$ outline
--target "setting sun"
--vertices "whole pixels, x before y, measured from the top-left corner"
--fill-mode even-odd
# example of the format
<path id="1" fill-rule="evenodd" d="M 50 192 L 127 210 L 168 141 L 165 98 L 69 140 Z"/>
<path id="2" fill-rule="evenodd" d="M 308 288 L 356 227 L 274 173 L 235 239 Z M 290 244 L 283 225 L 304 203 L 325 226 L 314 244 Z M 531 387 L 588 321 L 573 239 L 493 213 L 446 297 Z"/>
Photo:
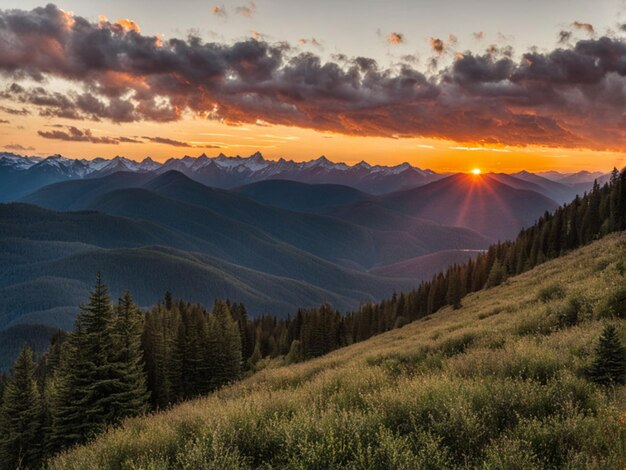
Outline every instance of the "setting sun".
<path id="1" fill-rule="evenodd" d="M 480 175 L 481 174 L 481 170 L 479 168 L 475 168 L 472 170 L 472 174 L 476 175 Z"/>

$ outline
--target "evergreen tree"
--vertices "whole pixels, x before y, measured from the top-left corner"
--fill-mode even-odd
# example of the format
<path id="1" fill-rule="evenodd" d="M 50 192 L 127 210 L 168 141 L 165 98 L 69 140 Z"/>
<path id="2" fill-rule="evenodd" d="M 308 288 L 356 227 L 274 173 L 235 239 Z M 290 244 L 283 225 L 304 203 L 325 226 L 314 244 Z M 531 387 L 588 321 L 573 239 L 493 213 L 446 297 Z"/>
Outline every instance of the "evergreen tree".
<path id="1" fill-rule="evenodd" d="M 595 358 L 591 366 L 589 373 L 592 380 L 601 385 L 621 385 L 625 383 L 626 377 L 626 348 L 622 345 L 616 327 L 608 323 L 604 328 L 595 352 Z"/>
<path id="2" fill-rule="evenodd" d="M 24 347 L 14 365 L 11 377 L 6 387 L 3 403 L 0 409 L 0 468 L 11 470 L 17 468 L 34 468 L 39 466 L 42 454 L 42 415 L 41 400 L 35 378 L 35 372 L 36 366 L 32 356 L 32 352 L 28 347 Z"/>
<path id="3" fill-rule="evenodd" d="M 286 363 L 289 364 L 300 362 L 303 358 L 301 344 L 299 340 L 293 340 L 291 344 L 290 349 L 286 357 Z"/>
<path id="4" fill-rule="evenodd" d="M 492 266 L 486 281 L 485 286 L 487 288 L 495 287 L 503 282 L 506 276 L 504 269 L 500 261 L 496 259 Z"/>
<path id="5" fill-rule="evenodd" d="M 240 374 L 242 358 L 241 351 L 241 340 L 237 323 L 233 319 L 229 309 L 225 302 L 217 300 L 214 304 L 209 320 L 208 326 L 207 353 L 207 359 L 211 365 L 211 376 L 213 388 L 219 387 L 237 378 Z"/>
<path id="6" fill-rule="evenodd" d="M 173 297 L 171 292 L 167 290 L 164 296 L 164 305 L 166 310 L 171 310 L 173 307 Z"/>
<path id="7" fill-rule="evenodd" d="M 457 269 L 456 272 L 450 279 L 448 285 L 448 289 L 447 293 L 446 298 L 447 303 L 453 307 L 453 309 L 459 309 L 461 306 L 461 299 L 463 295 L 462 290 L 460 273 Z"/>
<path id="8" fill-rule="evenodd" d="M 248 368 L 254 369 L 254 367 L 262 357 L 261 348 L 261 330 L 259 325 L 256 330 L 256 334 L 253 353 L 250 357 L 247 362 Z"/>
<path id="9" fill-rule="evenodd" d="M 104 429 L 107 425 L 116 423 L 132 412 L 129 408 L 138 397 L 129 389 L 138 384 L 129 382 L 122 376 L 125 371 L 119 360 L 120 348 L 125 349 L 116 340 L 116 319 L 106 287 L 98 274 L 95 287 L 91 294 L 89 303 L 81 307 L 74 331 L 68 340 L 59 368 L 55 388 L 52 392 L 50 446 L 52 451 L 85 441 Z"/>
<path id="10" fill-rule="evenodd" d="M 4 392 L 8 383 L 8 377 L 3 373 L 1 374 L 0 375 L 0 406 L 2 405 L 4 397 Z"/>
<path id="11" fill-rule="evenodd" d="M 181 381 L 182 371 L 182 352 L 179 345 L 180 339 L 178 338 L 181 320 L 181 316 L 177 307 L 169 310 L 164 309 L 162 305 L 158 305 L 146 315 L 142 345 L 147 373 L 148 388 L 151 394 L 151 400 L 154 407 L 159 408 L 165 407 L 179 399 L 179 393 L 178 389 Z"/>
<path id="12" fill-rule="evenodd" d="M 115 372 L 119 381 L 117 414 L 116 421 L 126 417 L 142 415 L 148 410 L 148 399 L 149 395 L 146 384 L 146 377 L 143 353 L 141 346 L 141 339 L 143 331 L 143 316 L 133 301 L 130 294 L 127 290 L 121 299 L 120 297 L 116 310 L 115 327 L 115 360 L 117 365 Z"/>

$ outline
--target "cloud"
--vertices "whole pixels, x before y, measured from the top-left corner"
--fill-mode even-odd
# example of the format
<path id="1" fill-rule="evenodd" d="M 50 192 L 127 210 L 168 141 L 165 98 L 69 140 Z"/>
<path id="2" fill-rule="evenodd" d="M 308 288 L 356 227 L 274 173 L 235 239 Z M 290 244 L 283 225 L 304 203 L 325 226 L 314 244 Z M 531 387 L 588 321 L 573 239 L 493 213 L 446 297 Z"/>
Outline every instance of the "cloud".
<path id="1" fill-rule="evenodd" d="M 186 142 L 176 140 L 168 138 L 143 136 L 143 138 L 151 142 L 177 147 L 208 148 L 221 148 L 220 146 L 212 145 L 196 145 Z"/>
<path id="2" fill-rule="evenodd" d="M 5 149 L 11 151 L 23 152 L 34 151 L 35 149 L 34 147 L 30 146 L 26 147 L 16 143 L 11 143 L 13 144 L 8 144 L 3 147 Z"/>
<path id="3" fill-rule="evenodd" d="M 214 5 L 211 10 L 212 14 L 219 17 L 225 17 L 227 16 L 227 12 L 224 6 L 222 5 Z"/>
<path id="4" fill-rule="evenodd" d="M 129 19 L 120 19 L 115 22 L 115 24 L 122 26 L 125 30 L 130 31 L 134 31 L 138 33 L 140 32 L 140 28 L 138 24 L 134 21 Z"/>
<path id="5" fill-rule="evenodd" d="M 587 33 L 591 35 L 595 34 L 595 32 L 594 28 L 590 23 L 586 23 L 577 21 L 575 21 L 572 25 L 574 28 L 586 31 Z"/>
<path id="6" fill-rule="evenodd" d="M 403 34 L 395 32 L 391 32 L 386 38 L 388 43 L 395 45 L 401 44 L 405 42 L 405 38 Z"/>
<path id="7" fill-rule="evenodd" d="M 235 9 L 235 13 L 242 16 L 249 18 L 250 18 L 255 14 L 256 10 L 256 4 L 254 1 L 250 1 L 249 3 L 244 5 L 238 6 Z"/>
<path id="8" fill-rule="evenodd" d="M 25 116 L 30 114 L 29 110 L 25 108 L 18 109 L 10 107 L 2 106 L 0 106 L 0 111 L 9 114 L 19 116 Z"/>
<path id="9" fill-rule="evenodd" d="M 571 31 L 567 31 L 563 30 L 559 32 L 559 38 L 558 42 L 561 44 L 564 44 L 568 43 L 572 36 L 572 32 Z"/>
<path id="10" fill-rule="evenodd" d="M 432 50 L 438 54 L 441 55 L 445 50 L 445 45 L 444 41 L 438 38 L 431 37 L 429 40 L 430 45 Z"/>
<path id="11" fill-rule="evenodd" d="M 309 38 L 311 39 L 304 38 L 300 38 L 298 41 L 298 45 L 305 45 L 309 44 L 319 48 L 323 48 L 320 42 L 315 38 Z"/>
<path id="12" fill-rule="evenodd" d="M 3 92 L 1 98 L 16 103 L 14 110 L 33 110 L 44 116 L 119 122 L 174 121 L 189 115 L 236 125 L 261 122 L 355 135 L 451 139 L 470 147 L 485 145 L 537 145 L 626 151 L 626 98 L 623 92 L 626 82 L 626 45 L 623 40 L 607 36 L 582 40 L 544 52 L 531 50 L 514 60 L 510 48 L 496 47 L 482 55 L 466 52 L 452 59 L 445 68 L 429 73 L 418 70 L 412 62 L 388 68 L 369 58 L 334 55 L 329 59 L 282 44 L 250 39 L 233 43 L 205 42 L 196 37 L 163 40 L 107 22 L 94 23 L 49 5 L 29 11 L 15 10 L 0 11 L 0 38 L 12 48 L 0 47 L 0 75 L 16 82 Z M 69 83 L 72 91 L 62 92 L 39 86 L 23 87 L 25 77 L 33 80 L 60 79 Z M 432 38 L 431 44 L 436 54 L 444 54 L 455 41 Z M 69 135 L 68 129 L 55 129 Z"/>
<path id="13" fill-rule="evenodd" d="M 123 137 L 95 136 L 90 129 L 82 129 L 72 126 L 64 126 L 56 125 L 52 127 L 63 128 L 64 130 L 59 129 L 50 131 L 45 131 L 39 130 L 38 133 L 42 138 L 50 139 L 77 142 L 89 142 L 95 144 L 108 144 L 117 145 L 120 143 L 142 143 L 142 141 L 133 138 Z"/>

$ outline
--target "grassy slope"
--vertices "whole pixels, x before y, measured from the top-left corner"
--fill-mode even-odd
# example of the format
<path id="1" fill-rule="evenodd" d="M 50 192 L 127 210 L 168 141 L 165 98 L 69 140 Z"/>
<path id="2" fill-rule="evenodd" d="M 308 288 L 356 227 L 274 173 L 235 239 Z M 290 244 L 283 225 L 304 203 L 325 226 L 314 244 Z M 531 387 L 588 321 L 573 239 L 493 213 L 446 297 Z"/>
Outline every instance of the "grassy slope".
<path id="1" fill-rule="evenodd" d="M 212 395 L 146 418 L 130 420 L 123 428 L 110 431 L 92 444 L 56 458 L 51 468 L 232 468 L 264 465 L 285 468 L 444 468 L 456 467 L 507 468 L 621 468 L 625 462 L 625 427 L 626 393 L 624 386 L 607 395 L 584 379 L 584 373 L 605 320 L 597 318 L 608 290 L 624 284 L 614 259 L 626 257 L 626 233 L 606 239 L 508 281 L 500 287 L 467 296 L 460 311 L 445 310 L 414 323 L 312 361 L 290 366 L 268 367 L 245 380 Z M 575 294 L 585 299 L 584 321 L 576 326 L 559 328 L 556 313 Z M 543 303 L 537 299 L 540 289 L 555 282 L 566 289 L 566 298 Z M 610 320 L 618 324 L 624 338 L 626 321 Z"/>

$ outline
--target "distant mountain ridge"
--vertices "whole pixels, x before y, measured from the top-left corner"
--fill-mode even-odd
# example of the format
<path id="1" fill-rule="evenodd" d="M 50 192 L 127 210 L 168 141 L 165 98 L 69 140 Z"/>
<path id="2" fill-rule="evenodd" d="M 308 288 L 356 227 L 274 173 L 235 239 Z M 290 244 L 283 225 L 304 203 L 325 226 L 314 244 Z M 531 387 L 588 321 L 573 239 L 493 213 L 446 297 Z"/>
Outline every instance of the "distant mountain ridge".
<path id="1" fill-rule="evenodd" d="M 67 158 L 57 154 L 46 157 L 34 156 L 24 156 L 8 152 L 0 153 L 0 202 L 15 201 L 47 185 L 63 181 L 98 178 L 120 172 L 139 174 L 160 174 L 175 170 L 198 182 L 215 188 L 230 189 L 271 180 L 286 180 L 310 184 L 326 184 L 347 186 L 369 194 L 376 195 L 423 186 L 451 175 L 417 167 L 405 162 L 396 166 L 371 165 L 364 161 L 351 165 L 341 162 L 335 163 L 323 156 L 313 160 L 302 162 L 281 158 L 277 160 L 266 159 L 259 151 L 247 157 L 219 155 L 211 158 L 205 154 L 194 157 L 171 158 L 162 164 L 147 157 L 140 162 L 121 156 L 108 159 L 99 157 L 90 160 Z M 531 173 L 523 171 L 509 175 L 497 174 L 506 177 L 515 177 L 519 181 L 534 183 L 536 190 L 560 203 L 569 201 L 576 195 L 588 190 L 596 179 L 601 183 L 608 181 L 609 174 L 584 171 L 569 174 L 556 172 Z"/>
<path id="2" fill-rule="evenodd" d="M 149 157 L 139 162 L 120 156 L 111 159 L 99 158 L 91 159 L 72 159 L 57 155 L 46 157 L 32 157 L 0 152 L 0 184 L 0 201 L 12 201 L 24 196 L 43 186 L 61 181 L 91 178 L 97 178 L 119 172 L 144 173 L 165 173 L 172 170 L 176 170 L 197 181 L 211 187 L 226 189 L 271 179 L 289 180 L 314 184 L 332 184 L 347 185 L 374 195 L 400 189 L 406 189 L 427 183 L 446 176 L 427 169 L 423 170 L 406 163 L 393 166 L 371 165 L 363 161 L 351 166 L 344 163 L 335 163 L 322 156 L 314 160 L 299 162 L 282 158 L 275 160 L 266 160 L 259 151 L 247 157 L 219 155 L 215 157 L 209 157 L 205 154 L 195 157 L 171 158 L 163 163 L 156 162 Z"/>

